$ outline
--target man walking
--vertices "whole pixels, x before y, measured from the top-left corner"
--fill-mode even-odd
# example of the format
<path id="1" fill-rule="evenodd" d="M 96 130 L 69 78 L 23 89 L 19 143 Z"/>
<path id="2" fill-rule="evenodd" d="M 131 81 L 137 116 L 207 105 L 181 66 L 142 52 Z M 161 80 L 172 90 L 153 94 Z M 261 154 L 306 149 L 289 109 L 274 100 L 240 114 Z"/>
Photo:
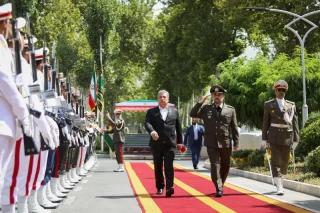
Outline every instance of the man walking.
<path id="1" fill-rule="evenodd" d="M 219 85 L 215 85 L 211 87 L 210 92 L 213 100 L 214 100 L 213 104 L 210 104 L 202 106 L 205 101 L 210 95 L 204 96 L 200 102 L 193 107 L 190 113 L 190 117 L 197 117 L 203 119 L 204 123 L 204 127 L 206 131 L 204 140 L 204 144 L 207 148 L 208 155 L 211 163 L 211 178 L 216 188 L 216 197 L 223 197 L 223 186 L 229 173 L 230 165 L 230 161 L 232 150 L 232 139 L 234 151 L 238 149 L 239 137 L 235 109 L 231 106 L 224 103 L 224 93 L 227 91 Z"/>
<path id="2" fill-rule="evenodd" d="M 295 103 L 284 99 L 286 93 L 288 89 L 288 83 L 283 80 L 279 80 L 274 84 L 273 89 L 275 92 L 276 98 L 265 102 L 264 109 L 264 115 L 262 133 L 262 146 L 266 148 L 266 143 L 270 144 L 271 152 L 271 164 L 272 174 L 274 178 L 277 188 L 276 195 L 284 195 L 283 184 L 284 177 L 287 173 L 291 145 L 294 150 L 298 144 L 299 138 L 299 134 L 298 117 L 296 111 Z"/>
<path id="3" fill-rule="evenodd" d="M 188 146 L 191 150 L 192 154 L 192 160 L 194 169 L 198 169 L 198 165 L 200 156 L 201 149 L 203 145 L 202 143 L 204 134 L 204 130 L 203 126 L 197 124 L 198 122 L 198 118 L 192 118 L 192 125 L 189 126 L 186 131 L 184 138 L 184 142 L 185 146 L 188 142 Z"/>
<path id="4" fill-rule="evenodd" d="M 178 110 L 174 108 L 169 108 L 168 104 L 169 102 L 169 93 L 163 89 L 158 92 L 158 102 L 159 106 L 152 108 L 147 111 L 145 123 L 145 128 L 150 135 L 150 140 L 149 144 L 151 148 L 153 156 L 154 167 L 157 191 L 156 194 L 162 194 L 165 186 L 166 186 L 166 197 L 171 197 L 174 192 L 173 183 L 174 185 L 174 175 L 173 162 L 175 157 L 176 141 L 177 137 L 177 144 L 182 144 L 182 133 L 180 120 Z M 163 168 L 162 168 L 164 163 L 165 176 L 166 178 L 166 183 L 164 183 Z"/>

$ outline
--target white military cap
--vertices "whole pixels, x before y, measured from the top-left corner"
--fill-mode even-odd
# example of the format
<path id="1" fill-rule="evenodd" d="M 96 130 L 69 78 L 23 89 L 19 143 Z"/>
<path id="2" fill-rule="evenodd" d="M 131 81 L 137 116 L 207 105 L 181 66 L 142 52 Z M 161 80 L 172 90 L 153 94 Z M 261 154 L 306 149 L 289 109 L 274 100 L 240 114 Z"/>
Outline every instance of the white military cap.
<path id="1" fill-rule="evenodd" d="M 281 88 L 286 89 L 284 90 L 288 90 L 288 83 L 284 80 L 279 80 L 274 84 L 273 89 L 274 90 Z"/>
<path id="2" fill-rule="evenodd" d="M 6 3 L 8 4 L 5 4 L 1 6 L 0 7 L 0 20 L 4 20 L 12 18 L 12 4 L 10 3 Z"/>
<path id="3" fill-rule="evenodd" d="M 28 39 L 24 39 L 24 47 L 28 47 L 29 41 L 28 43 Z M 33 37 L 32 38 L 31 42 L 34 44 L 37 42 L 37 38 Z"/>
<path id="4" fill-rule="evenodd" d="M 26 23 L 26 20 L 24 18 L 20 17 L 19 17 L 16 19 L 17 23 L 17 29 L 19 29 L 19 30 L 25 27 Z"/>
<path id="5" fill-rule="evenodd" d="M 35 56 L 36 60 L 43 60 L 43 48 L 39 48 L 41 49 L 35 50 Z M 47 48 L 45 48 L 46 52 L 46 54 L 49 54 L 49 49 Z"/>

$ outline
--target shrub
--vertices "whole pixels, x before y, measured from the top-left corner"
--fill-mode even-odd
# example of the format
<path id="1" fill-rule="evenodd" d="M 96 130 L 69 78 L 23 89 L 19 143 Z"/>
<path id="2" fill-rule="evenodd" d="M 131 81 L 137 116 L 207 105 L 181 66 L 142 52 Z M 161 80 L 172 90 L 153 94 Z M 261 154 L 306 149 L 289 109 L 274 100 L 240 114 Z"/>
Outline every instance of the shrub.
<path id="1" fill-rule="evenodd" d="M 250 150 L 247 149 L 243 150 L 238 150 L 233 152 L 232 155 L 233 158 L 248 158 L 249 154 L 253 152 L 255 150 Z"/>
<path id="2" fill-rule="evenodd" d="M 245 149 L 247 150 L 239 150 L 235 151 L 232 153 L 231 166 L 241 168 L 248 166 L 249 166 L 249 161 L 248 159 L 249 155 L 255 150 L 251 150 Z"/>
<path id="3" fill-rule="evenodd" d="M 249 165 L 248 158 L 231 158 L 231 165 L 232 167 L 243 168 Z"/>
<path id="4" fill-rule="evenodd" d="M 248 159 L 249 163 L 251 167 L 257 167 L 264 166 L 264 157 L 265 151 L 263 150 L 259 150 L 257 149 L 255 150 L 249 154 Z"/>
<path id="5" fill-rule="evenodd" d="M 307 167 L 310 172 L 313 172 L 317 174 L 317 176 L 320 176 L 320 146 L 318 146 L 315 150 L 311 151 L 308 155 Z"/>
<path id="6" fill-rule="evenodd" d="M 305 124 L 305 127 L 309 126 L 310 124 L 320 119 L 320 111 L 316 111 L 316 112 L 309 113 L 311 114 L 309 115 L 307 120 Z"/>
<path id="7" fill-rule="evenodd" d="M 309 155 L 307 154 L 316 148 L 316 147 L 320 146 L 320 119 L 318 119 L 311 123 L 302 130 L 301 133 L 300 142 L 295 151 L 295 155 L 300 158 Z"/>

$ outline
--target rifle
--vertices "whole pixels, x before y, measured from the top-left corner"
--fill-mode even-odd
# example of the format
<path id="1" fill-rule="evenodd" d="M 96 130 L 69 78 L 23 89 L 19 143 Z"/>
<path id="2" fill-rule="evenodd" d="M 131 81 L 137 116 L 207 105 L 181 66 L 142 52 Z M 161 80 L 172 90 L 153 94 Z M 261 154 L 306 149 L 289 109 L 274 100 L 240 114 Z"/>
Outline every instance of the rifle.
<path id="1" fill-rule="evenodd" d="M 52 72 L 52 76 L 51 80 L 52 82 L 51 86 L 52 84 L 52 88 L 55 92 L 56 85 L 56 81 L 57 73 L 55 69 L 55 45 L 56 45 L 55 41 L 53 41 L 52 52 L 51 68 Z"/>
<path id="2" fill-rule="evenodd" d="M 43 36 L 43 57 L 44 69 L 43 67 L 44 71 L 44 90 L 48 90 L 48 69 L 47 62 L 46 53 L 46 49 L 45 45 L 46 33 L 44 29 Z"/>
<path id="3" fill-rule="evenodd" d="M 14 0 L 12 0 L 12 30 L 14 49 L 15 52 L 14 59 L 16 71 L 16 75 L 22 74 L 21 65 L 20 50 L 20 46 L 19 42 L 20 38 L 18 36 L 19 34 L 17 26 L 17 21 L 15 11 L 15 4 Z M 22 126 L 24 143 L 25 154 L 26 156 L 30 155 L 37 154 L 39 153 L 34 141 L 33 138 L 26 135 L 25 134 Z M 19 91 L 21 92 L 21 87 Z"/>
<path id="4" fill-rule="evenodd" d="M 36 82 L 37 80 L 37 76 L 36 63 L 34 49 L 34 42 L 32 34 L 31 36 L 30 20 L 30 16 L 28 12 L 26 16 L 27 22 L 27 29 L 28 47 L 28 51 L 30 56 L 30 60 L 29 62 L 31 65 L 32 70 L 33 82 Z"/>

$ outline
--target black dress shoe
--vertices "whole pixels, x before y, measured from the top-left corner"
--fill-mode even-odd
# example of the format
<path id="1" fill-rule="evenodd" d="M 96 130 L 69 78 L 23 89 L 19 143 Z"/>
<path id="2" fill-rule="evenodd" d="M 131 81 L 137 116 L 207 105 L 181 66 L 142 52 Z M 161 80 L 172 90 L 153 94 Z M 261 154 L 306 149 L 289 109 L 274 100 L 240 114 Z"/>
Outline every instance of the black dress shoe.
<path id="1" fill-rule="evenodd" d="M 195 168 L 193 169 L 198 169 L 198 166 L 196 165 L 192 166 Z"/>
<path id="2" fill-rule="evenodd" d="M 217 191 L 215 197 L 222 197 L 223 195 L 223 190 L 219 191 L 221 190 Z"/>
<path id="3" fill-rule="evenodd" d="M 161 195 L 159 194 L 163 194 L 163 189 L 157 189 L 157 190 L 156 194 Z"/>
<path id="4" fill-rule="evenodd" d="M 174 194 L 174 188 L 170 188 L 166 190 L 166 197 L 171 197 L 172 194 Z"/>

